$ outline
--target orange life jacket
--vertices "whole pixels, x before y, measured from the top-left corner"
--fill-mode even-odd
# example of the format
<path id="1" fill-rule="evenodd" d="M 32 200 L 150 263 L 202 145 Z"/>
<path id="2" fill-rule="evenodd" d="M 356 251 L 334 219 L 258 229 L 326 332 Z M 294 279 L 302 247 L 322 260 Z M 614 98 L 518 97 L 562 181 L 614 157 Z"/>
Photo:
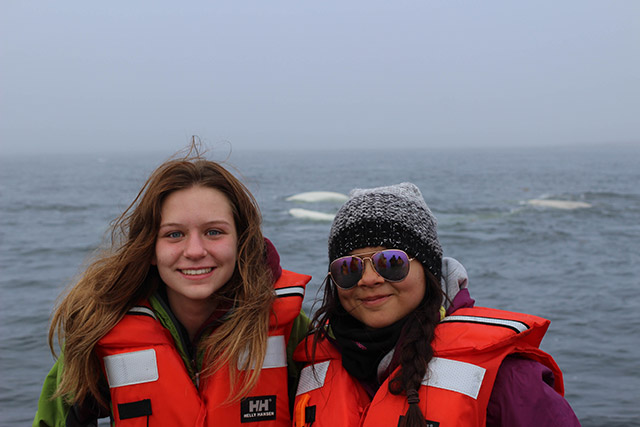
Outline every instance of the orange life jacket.
<path id="1" fill-rule="evenodd" d="M 487 407 L 498 369 L 505 357 L 512 354 L 538 361 L 551 369 L 555 377 L 555 390 L 563 396 L 564 391 L 561 371 L 550 356 L 538 348 L 549 324 L 549 320 L 529 315 L 479 307 L 458 310 L 438 324 L 433 343 L 434 357 L 429 364 L 428 372 L 419 390 L 420 406 L 429 426 L 449 427 L 472 426 L 485 426 Z M 358 426 L 397 426 L 408 408 L 406 395 L 392 395 L 388 389 L 388 382 L 397 372 L 399 368 L 386 379 L 372 399 L 358 381 L 349 375 L 343 367 L 340 353 L 332 344 L 325 340 L 317 345 L 315 363 L 304 368 L 299 382 L 294 411 L 294 426 L 332 427 L 338 424 L 345 427 Z M 311 340 L 306 340 L 297 349 L 293 359 L 307 362 L 311 353 Z"/>
<path id="2" fill-rule="evenodd" d="M 276 295 L 271 316 L 267 352 L 258 383 L 240 402 L 225 404 L 230 392 L 230 381 L 228 367 L 222 366 L 216 373 L 201 380 L 197 388 L 193 381 L 168 329 L 163 327 L 148 307 L 135 307 L 97 344 L 96 351 L 101 360 L 110 389 L 113 418 L 117 426 L 238 426 L 260 420 L 259 426 L 290 426 L 286 346 L 294 320 L 300 313 L 306 283 L 311 277 L 283 270 L 282 275 L 274 286 Z"/>

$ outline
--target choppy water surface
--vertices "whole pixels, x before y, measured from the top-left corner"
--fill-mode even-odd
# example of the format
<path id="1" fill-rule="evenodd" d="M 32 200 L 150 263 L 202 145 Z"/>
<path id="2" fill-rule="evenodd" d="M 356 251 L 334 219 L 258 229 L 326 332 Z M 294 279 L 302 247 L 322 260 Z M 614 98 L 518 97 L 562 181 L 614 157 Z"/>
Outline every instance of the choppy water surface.
<path id="1" fill-rule="evenodd" d="M 640 147 L 594 147 L 533 150 L 399 151 L 233 152 L 227 162 L 254 193 L 263 210 L 265 234 L 277 245 L 284 267 L 314 275 L 304 303 L 307 311 L 313 311 L 313 300 L 327 268 L 326 242 L 330 221 L 292 216 L 289 209 L 302 209 L 333 214 L 341 203 L 337 201 L 297 202 L 285 200 L 292 195 L 308 191 L 332 191 L 346 193 L 353 187 L 370 187 L 407 181 L 416 182 L 439 221 L 440 238 L 446 255 L 459 259 L 469 271 L 471 292 L 479 305 L 533 313 L 553 320 L 542 347 L 553 355 L 565 374 L 566 396 L 584 426 L 639 426 L 640 410 L 636 402 L 640 388 L 640 366 L 638 359 L 640 320 L 640 189 Z M 107 155 L 0 159 L 0 378 L 0 424 L 5 425 L 28 425 L 32 419 L 43 380 L 53 361 L 46 343 L 49 318 L 56 299 L 100 242 L 110 222 L 131 202 L 149 172 L 170 153 L 158 155 Z M 225 159 L 228 153 L 212 152 L 213 159 Z"/>

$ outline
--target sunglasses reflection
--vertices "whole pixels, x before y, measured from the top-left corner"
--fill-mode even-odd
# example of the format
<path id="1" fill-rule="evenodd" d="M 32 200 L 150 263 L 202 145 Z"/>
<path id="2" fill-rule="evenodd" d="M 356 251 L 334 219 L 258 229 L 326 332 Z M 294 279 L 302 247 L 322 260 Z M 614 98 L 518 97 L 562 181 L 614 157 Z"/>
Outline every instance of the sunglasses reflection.
<path id="1" fill-rule="evenodd" d="M 386 280 L 397 281 L 404 279 L 408 273 L 408 264 L 409 260 L 407 256 L 403 251 L 395 250 L 386 250 L 375 253 L 371 257 L 349 256 L 337 259 L 332 264 L 331 269 L 333 278 L 337 285 L 343 288 L 350 288 L 356 285 L 361 278 L 364 272 L 366 260 L 370 260 L 372 265 L 376 272 Z"/>

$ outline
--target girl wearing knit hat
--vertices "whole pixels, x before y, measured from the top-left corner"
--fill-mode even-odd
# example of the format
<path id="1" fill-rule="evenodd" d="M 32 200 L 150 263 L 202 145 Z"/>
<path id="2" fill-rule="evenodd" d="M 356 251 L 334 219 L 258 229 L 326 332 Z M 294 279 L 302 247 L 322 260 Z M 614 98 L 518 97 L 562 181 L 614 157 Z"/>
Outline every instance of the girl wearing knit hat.
<path id="1" fill-rule="evenodd" d="M 550 321 L 535 316 L 477 307 L 466 289 L 466 273 L 459 263 L 443 256 L 436 229 L 437 222 L 417 187 L 409 182 L 396 185 L 369 189 L 355 189 L 335 217 L 328 240 L 329 272 L 324 284 L 324 298 L 312 321 L 312 332 L 296 351 L 293 359 L 305 363 L 298 387 L 294 411 L 294 426 L 439 426 L 577 426 L 579 422 L 563 395 L 562 373 L 551 357 L 538 348 Z"/>

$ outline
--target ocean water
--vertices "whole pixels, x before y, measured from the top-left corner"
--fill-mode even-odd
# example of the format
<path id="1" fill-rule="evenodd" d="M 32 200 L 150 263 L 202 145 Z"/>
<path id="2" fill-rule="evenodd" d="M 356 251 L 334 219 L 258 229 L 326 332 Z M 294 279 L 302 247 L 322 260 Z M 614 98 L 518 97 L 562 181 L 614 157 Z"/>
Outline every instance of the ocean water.
<path id="1" fill-rule="evenodd" d="M 283 267 L 313 275 L 303 306 L 310 312 L 327 267 L 326 242 L 331 221 L 296 217 L 289 210 L 302 209 L 331 214 L 341 205 L 338 201 L 296 202 L 285 200 L 292 195 L 309 191 L 332 191 L 346 193 L 353 187 L 369 187 L 409 181 L 416 183 L 439 221 L 439 235 L 446 255 L 459 259 L 469 271 L 471 293 L 478 305 L 533 313 L 553 320 L 541 347 L 553 355 L 564 373 L 566 397 L 584 426 L 640 426 L 640 338 L 640 146 L 603 146 L 580 148 L 440 150 L 341 150 L 337 151 L 243 152 L 214 147 L 209 157 L 225 163 L 253 192 L 262 208 L 264 232 L 278 247 Z M 132 201 L 147 175 L 171 153 L 117 154 L 0 158 L 0 422 L 2 426 L 29 425 L 35 411 L 41 385 L 54 360 L 47 346 L 48 323 L 56 300 L 101 242 L 110 222 Z"/>

